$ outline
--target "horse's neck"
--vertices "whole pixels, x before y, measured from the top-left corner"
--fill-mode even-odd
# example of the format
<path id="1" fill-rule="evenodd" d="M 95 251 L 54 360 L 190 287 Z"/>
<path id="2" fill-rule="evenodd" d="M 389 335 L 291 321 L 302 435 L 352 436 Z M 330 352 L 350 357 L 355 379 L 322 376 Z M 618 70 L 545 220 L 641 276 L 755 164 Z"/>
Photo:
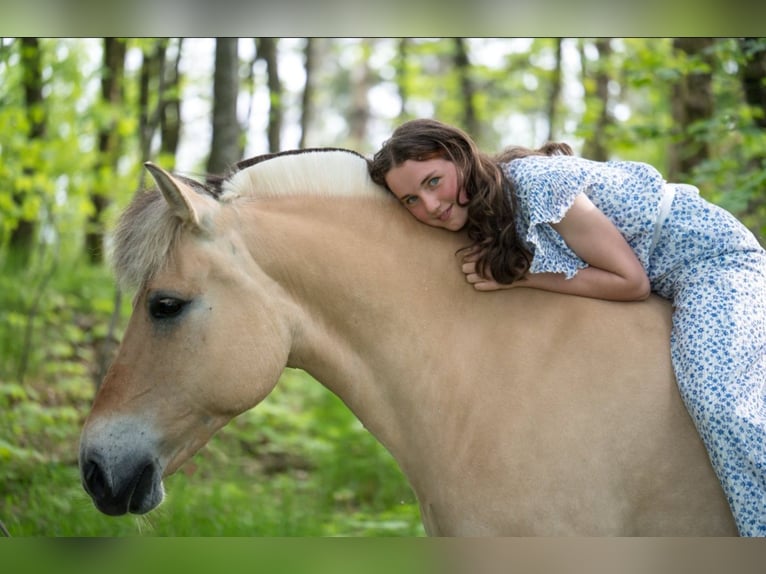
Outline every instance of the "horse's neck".
<path id="1" fill-rule="evenodd" d="M 435 391 L 429 356 L 444 361 L 442 354 L 432 352 L 439 339 L 449 344 L 448 332 L 459 329 L 462 294 L 473 295 L 465 283 L 454 253 L 465 239 L 418 223 L 394 203 L 359 199 L 286 198 L 253 203 L 251 244 L 255 256 L 266 272 L 288 291 L 303 313 L 296 320 L 296 333 L 290 365 L 305 369 L 342 398 L 371 431 L 385 444 L 400 442 L 397 432 L 409 432 L 398 421 L 418 422 L 417 406 L 432 399 L 428 396 Z"/>

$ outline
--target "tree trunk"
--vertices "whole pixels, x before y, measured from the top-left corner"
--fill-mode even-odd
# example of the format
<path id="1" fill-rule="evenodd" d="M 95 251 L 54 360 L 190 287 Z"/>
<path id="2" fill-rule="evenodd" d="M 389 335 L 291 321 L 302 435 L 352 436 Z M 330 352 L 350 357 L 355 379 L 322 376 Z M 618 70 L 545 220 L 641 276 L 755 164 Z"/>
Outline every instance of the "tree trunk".
<path id="1" fill-rule="evenodd" d="M 552 76 L 547 108 L 548 122 L 548 128 L 547 141 L 553 141 L 555 136 L 559 102 L 562 84 L 562 38 L 556 38 L 556 47 L 555 64 Z"/>
<path id="2" fill-rule="evenodd" d="M 761 130 L 766 130 L 766 41 L 762 38 L 741 38 L 738 43 L 744 56 L 744 62 L 740 73 L 746 103 L 754 110 L 753 121 L 756 127 Z M 747 214 L 763 214 L 766 203 L 766 198 L 763 193 L 752 193 L 746 209 Z M 766 157 L 762 152 L 753 154 L 748 161 L 748 167 L 755 173 L 764 173 L 766 169 Z M 763 221 L 763 215 L 759 219 L 756 215 L 757 220 Z M 762 238 L 764 233 L 756 233 Z M 764 225 L 757 225 L 762 229 Z"/>
<path id="3" fill-rule="evenodd" d="M 397 55 L 395 64 L 396 74 L 396 83 L 401 105 L 398 117 L 398 122 L 402 123 L 410 119 L 407 108 L 409 97 L 408 63 L 409 59 L 409 50 L 411 42 L 410 38 L 401 38 L 398 43 Z"/>
<path id="4" fill-rule="evenodd" d="M 713 63 L 710 49 L 713 44 L 713 38 L 676 38 L 673 42 L 674 49 L 682 53 L 689 59 L 696 59 L 705 64 L 704 69 L 685 74 L 676 84 L 673 91 L 672 114 L 676 130 L 681 136 L 671 149 L 668 180 L 681 181 L 692 172 L 695 167 L 709 158 L 709 148 L 704 138 L 698 137 L 685 137 L 692 132 L 696 124 L 710 119 L 713 115 L 714 103 L 712 84 L 712 75 Z"/>
<path id="5" fill-rule="evenodd" d="M 31 141 L 44 139 L 46 131 L 46 112 L 43 93 L 42 49 L 38 38 L 21 38 L 21 65 L 23 69 L 23 80 L 24 100 L 28 126 L 27 140 Z M 10 251 L 19 265 L 25 265 L 29 260 L 34 243 L 37 222 L 35 218 L 26 217 L 22 216 L 10 235 Z M 13 192 L 13 201 L 19 206 L 23 206 L 26 193 L 36 193 L 34 189 L 23 192 Z M 25 176 L 31 177 L 36 169 L 34 165 L 25 165 L 23 169 Z"/>
<path id="6" fill-rule="evenodd" d="M 268 138 L 269 152 L 274 153 L 281 150 L 281 134 L 283 118 L 283 96 L 281 83 L 279 77 L 279 73 L 277 53 L 277 38 L 260 38 L 257 43 L 259 55 L 266 62 L 267 70 L 267 80 L 270 104 L 268 126 L 267 130 Z"/>
<path id="7" fill-rule="evenodd" d="M 151 146 L 160 123 L 160 103 L 164 96 L 164 63 L 167 45 L 167 39 L 157 39 L 151 49 L 144 48 L 142 55 L 143 59 L 139 77 L 139 142 L 142 162 L 153 158 Z"/>
<path id="8" fill-rule="evenodd" d="M 22 49 L 21 60 L 23 68 L 23 80 L 26 110 L 29 123 L 28 139 L 40 139 L 44 137 L 46 130 L 44 102 L 42 92 L 43 87 L 42 68 L 42 50 L 38 38 L 22 38 L 21 42 Z"/>
<path id="9" fill-rule="evenodd" d="M 591 106 L 599 108 L 590 137 L 586 139 L 583 149 L 583 156 L 598 161 L 604 161 L 608 159 L 606 140 L 606 129 L 614 121 L 609 111 L 609 99 L 608 86 L 610 79 L 608 68 L 608 61 L 612 51 L 610 39 L 599 39 L 594 43 L 600 57 L 592 76 L 593 82 L 587 81 L 591 75 L 587 68 L 587 61 L 583 54 L 581 58 L 583 70 L 583 84 L 586 88 L 585 100 L 586 109 Z M 595 87 L 595 92 L 588 90 L 587 86 L 592 83 Z"/>
<path id="10" fill-rule="evenodd" d="M 745 61 L 741 71 L 741 79 L 747 104 L 761 112 L 755 116 L 755 124 L 762 129 L 766 129 L 766 41 L 761 38 L 743 38 L 739 40 L 740 47 L 745 57 Z"/>
<path id="11" fill-rule="evenodd" d="M 120 108 L 124 103 L 124 76 L 126 49 L 126 40 L 114 38 L 104 38 L 103 51 L 103 62 L 101 84 L 101 100 L 108 107 L 110 120 L 99 129 L 98 139 L 99 143 L 99 155 L 96 166 L 96 183 L 90 195 L 93 211 L 89 216 L 85 242 L 86 253 L 91 263 L 99 263 L 103 261 L 104 224 L 102 218 L 111 201 L 110 194 L 115 180 L 114 176 L 120 156 L 120 146 L 119 135 L 116 125 Z"/>
<path id="12" fill-rule="evenodd" d="M 305 81 L 302 97 L 300 125 L 301 133 L 298 148 L 305 148 L 307 143 L 309 130 L 313 120 L 313 104 L 315 88 L 314 72 L 315 68 L 315 54 L 316 40 L 313 38 L 306 38 L 306 43 L 304 49 L 304 59 Z"/>
<path id="13" fill-rule="evenodd" d="M 179 67 L 183 45 L 183 38 L 179 38 L 173 64 L 167 68 L 167 71 L 163 70 L 164 87 L 160 104 L 160 112 L 159 123 L 161 138 L 161 145 L 160 149 L 163 163 L 166 169 L 173 170 L 180 138 L 181 124 L 181 95 Z M 163 55 L 163 69 L 168 63 Z"/>
<path id="14" fill-rule="evenodd" d="M 216 41 L 213 98 L 212 125 L 213 129 L 211 147 L 207 165 L 207 172 L 211 174 L 221 174 L 226 172 L 230 166 L 240 159 L 242 130 L 237 118 L 237 100 L 239 89 L 239 71 L 238 38 L 218 38 Z"/>
<path id="15" fill-rule="evenodd" d="M 364 146 L 371 114 L 369 105 L 368 96 L 372 81 L 372 76 L 369 66 L 369 60 L 373 45 L 373 40 L 362 39 L 359 46 L 359 57 L 350 74 L 351 88 L 351 105 L 347 116 L 349 128 L 349 146 L 355 149 L 359 149 Z"/>
<path id="16" fill-rule="evenodd" d="M 465 39 L 461 38 L 454 38 L 454 63 L 456 71 L 458 75 L 460 86 L 460 94 L 463 104 L 463 128 L 475 139 L 480 139 L 480 127 L 477 116 L 475 104 L 475 88 L 471 78 L 471 68 Z"/>

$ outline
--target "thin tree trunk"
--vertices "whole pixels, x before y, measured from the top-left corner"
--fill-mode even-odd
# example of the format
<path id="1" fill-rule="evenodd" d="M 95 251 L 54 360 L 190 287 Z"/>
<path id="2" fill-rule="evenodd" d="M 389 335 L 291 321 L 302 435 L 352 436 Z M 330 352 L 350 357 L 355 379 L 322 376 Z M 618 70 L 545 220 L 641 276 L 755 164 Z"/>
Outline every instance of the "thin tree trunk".
<path id="1" fill-rule="evenodd" d="M 689 58 L 696 58 L 707 64 L 707 70 L 695 71 L 685 75 L 674 85 L 672 105 L 672 115 L 677 132 L 681 135 L 671 149 L 668 179 L 677 181 L 681 181 L 692 172 L 695 167 L 709 158 L 709 147 L 704 138 L 693 138 L 684 136 L 693 132 L 692 128 L 698 123 L 709 119 L 713 116 L 714 104 L 712 81 L 712 73 L 713 63 L 710 51 L 714 40 L 710 38 L 676 38 L 673 42 L 674 49 L 683 53 Z"/>
<path id="2" fill-rule="evenodd" d="M 43 139 L 46 134 L 46 112 L 43 94 L 43 83 L 42 48 L 37 38 L 23 38 L 21 42 L 21 60 L 23 68 L 23 82 L 26 112 L 29 125 L 27 137 L 30 142 Z M 38 282 L 34 273 L 24 274 L 27 281 L 37 282 L 24 285 L 31 295 L 30 305 L 26 312 L 22 347 L 17 360 L 17 380 L 19 384 L 24 384 L 33 345 L 33 336 L 37 317 L 50 280 L 55 276 L 58 266 L 58 245 L 49 246 L 42 242 L 36 244 L 39 251 L 37 258 L 42 268 L 46 250 L 54 250 L 48 270 L 41 272 Z M 10 238 L 11 253 L 14 259 L 12 265 L 24 265 L 24 272 L 28 271 L 28 265 L 32 259 L 32 251 L 35 245 L 35 233 L 38 220 L 22 219 Z M 29 177 L 34 175 L 36 167 L 28 164 L 23 167 L 24 174 Z M 23 195 L 13 194 L 14 201 L 23 204 L 24 199 Z M 40 193 L 33 189 L 26 193 Z"/>
<path id="3" fill-rule="evenodd" d="M 475 138 L 480 138 L 480 127 L 476 111 L 475 102 L 475 88 L 471 78 L 471 66 L 465 39 L 461 38 L 454 38 L 454 63 L 456 71 L 458 75 L 460 86 L 460 94 L 463 104 L 463 126 L 465 130 Z"/>
<path id="4" fill-rule="evenodd" d="M 160 113 L 159 124 L 161 136 L 161 145 L 160 150 L 165 168 L 170 170 L 174 168 L 181 130 L 181 102 L 180 73 L 179 68 L 183 45 L 183 38 L 179 38 L 176 53 L 172 65 L 162 72 L 164 80 L 164 87 L 160 104 Z M 165 57 L 162 58 L 163 68 L 167 65 Z"/>
<path id="5" fill-rule="evenodd" d="M 409 51 L 411 40 L 407 38 L 399 39 L 395 66 L 396 72 L 396 80 L 397 88 L 401 104 L 401 106 L 398 118 L 399 123 L 402 123 L 410 118 L 407 109 L 409 97 L 408 81 L 408 73 Z"/>
<path id="6" fill-rule="evenodd" d="M 749 106 L 760 110 L 760 114 L 756 114 L 754 120 L 757 126 L 766 130 L 766 43 L 763 38 L 743 38 L 738 41 L 745 58 L 745 62 L 741 69 L 741 80 L 743 87 L 746 101 Z"/>
<path id="7" fill-rule="evenodd" d="M 31 141 L 43 139 L 46 132 L 46 111 L 44 103 L 43 90 L 42 49 L 38 38 L 27 38 L 21 38 L 21 65 L 23 69 L 23 84 L 25 109 L 29 127 L 27 139 Z M 37 222 L 35 218 L 22 217 L 10 235 L 10 250 L 19 265 L 26 265 L 30 258 L 34 243 Z M 16 192 L 12 193 L 14 202 L 20 206 L 24 204 L 24 193 L 35 193 L 34 189 L 24 192 Z M 24 168 L 25 175 L 31 177 L 35 171 L 35 167 L 27 164 Z"/>
<path id="8" fill-rule="evenodd" d="M 592 75 L 595 92 L 586 92 L 585 97 L 586 107 L 598 107 L 598 113 L 590 137 L 586 139 L 583 148 L 583 156 L 598 161 L 604 161 L 608 159 L 606 140 L 606 131 L 609 125 L 613 123 L 613 119 L 609 111 L 609 97 L 608 86 L 610 79 L 608 68 L 608 62 L 612 51 L 610 39 L 597 39 L 595 43 L 599 58 L 595 71 Z M 591 74 L 587 68 L 587 61 L 583 53 L 581 57 L 583 72 L 583 85 L 587 86 L 590 82 L 585 81 Z"/>
<path id="9" fill-rule="evenodd" d="M 164 84 L 163 73 L 167 39 L 158 39 L 151 49 L 145 48 L 142 54 L 143 59 L 139 79 L 139 98 L 138 102 L 139 108 L 138 112 L 139 122 L 139 142 L 142 161 L 152 159 L 152 142 L 160 123 L 160 103 L 164 96 Z"/>
<path id="10" fill-rule="evenodd" d="M 551 80 L 551 84 L 547 106 L 548 128 L 547 140 L 552 142 L 556 129 L 558 110 L 558 106 L 561 92 L 562 82 L 562 39 L 557 37 L 556 45 L 555 65 Z"/>
<path id="11" fill-rule="evenodd" d="M 362 39 L 359 46 L 359 58 L 351 72 L 351 105 L 348 113 L 349 135 L 349 145 L 356 149 L 361 148 L 364 144 L 371 114 L 369 105 L 368 96 L 372 80 L 372 75 L 368 64 L 373 45 L 373 40 Z"/>
<path id="12" fill-rule="evenodd" d="M 94 210 L 89 216 L 85 242 L 86 253 L 91 263 L 101 263 L 104 258 L 103 248 L 104 230 L 103 214 L 111 203 L 110 195 L 120 155 L 119 133 L 116 127 L 119 109 L 124 103 L 124 78 L 125 60 L 127 48 L 125 40 L 114 38 L 104 38 L 103 59 L 101 85 L 101 100 L 108 107 L 111 119 L 108 123 L 100 128 L 98 136 L 99 146 L 99 157 L 96 165 L 97 183 L 89 196 Z"/>
<path id="13" fill-rule="evenodd" d="M 304 58 L 305 82 L 302 96 L 300 125 L 301 133 L 298 148 L 305 148 L 307 143 L 308 135 L 314 116 L 313 104 L 315 89 L 314 77 L 316 40 L 313 38 L 306 38 L 306 43 L 304 49 Z"/>
<path id="14" fill-rule="evenodd" d="M 42 91 L 43 87 L 42 68 L 42 49 L 38 38 L 22 38 L 22 51 L 21 58 L 23 69 L 23 80 L 26 112 L 30 127 L 28 139 L 40 139 L 44 137 L 46 129 L 44 102 Z"/>
<path id="15" fill-rule="evenodd" d="M 216 38 L 212 123 L 213 130 L 210 154 L 207 165 L 207 172 L 211 174 L 222 174 L 233 164 L 240 159 L 240 141 L 242 130 L 237 118 L 237 101 L 239 89 L 239 71 L 238 38 Z"/>
<path id="16" fill-rule="evenodd" d="M 760 130 L 766 130 L 766 41 L 762 38 L 741 38 L 738 43 L 744 56 L 744 64 L 741 69 L 741 79 L 746 103 L 757 112 L 753 114 L 753 122 Z M 762 193 L 756 193 L 750 196 L 746 210 L 747 214 L 756 214 L 763 211 L 766 201 L 766 195 Z M 755 154 L 748 161 L 749 168 L 756 172 L 763 173 L 766 169 L 766 157 L 762 154 Z"/>
<path id="17" fill-rule="evenodd" d="M 279 73 L 277 53 L 277 38 L 260 38 L 258 41 L 258 51 L 261 57 L 266 62 L 267 70 L 267 82 L 269 93 L 269 100 L 270 104 L 268 126 L 267 130 L 268 138 L 269 152 L 274 153 L 280 151 L 281 147 L 281 134 L 283 118 L 283 96 L 281 83 L 279 77 Z"/>

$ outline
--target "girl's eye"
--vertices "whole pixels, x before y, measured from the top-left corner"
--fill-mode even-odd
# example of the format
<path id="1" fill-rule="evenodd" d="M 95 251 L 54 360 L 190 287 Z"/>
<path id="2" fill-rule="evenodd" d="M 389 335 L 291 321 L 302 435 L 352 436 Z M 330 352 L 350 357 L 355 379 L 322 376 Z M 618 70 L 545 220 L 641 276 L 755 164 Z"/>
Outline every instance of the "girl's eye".
<path id="1" fill-rule="evenodd" d="M 437 186 L 440 180 L 440 177 L 436 177 L 431 178 L 427 183 L 428 187 L 432 188 Z"/>
<path id="2" fill-rule="evenodd" d="M 417 196 L 410 195 L 410 196 L 405 197 L 402 201 L 402 202 L 405 206 L 410 207 L 414 205 L 417 201 L 418 200 Z"/>

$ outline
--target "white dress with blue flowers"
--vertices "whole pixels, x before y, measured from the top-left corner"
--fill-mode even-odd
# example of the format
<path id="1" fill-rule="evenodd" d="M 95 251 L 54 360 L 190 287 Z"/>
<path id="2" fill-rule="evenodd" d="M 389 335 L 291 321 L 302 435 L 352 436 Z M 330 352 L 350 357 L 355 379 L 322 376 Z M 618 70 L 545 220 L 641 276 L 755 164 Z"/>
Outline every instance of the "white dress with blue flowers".
<path id="1" fill-rule="evenodd" d="M 530 273 L 551 272 L 562 273 L 569 278 L 588 265 L 573 252 L 550 224 L 561 220 L 578 194 L 585 193 L 621 232 L 646 270 L 654 292 L 672 301 L 674 310 L 671 340 L 672 361 L 681 395 L 707 448 L 714 469 L 721 482 L 742 536 L 766 536 L 766 253 L 749 230 L 726 211 L 702 199 L 694 186 L 667 184 L 655 168 L 644 163 L 620 161 L 598 162 L 571 156 L 531 156 L 504 164 L 502 168 L 514 187 L 518 198 L 517 228 L 533 255 Z"/>

